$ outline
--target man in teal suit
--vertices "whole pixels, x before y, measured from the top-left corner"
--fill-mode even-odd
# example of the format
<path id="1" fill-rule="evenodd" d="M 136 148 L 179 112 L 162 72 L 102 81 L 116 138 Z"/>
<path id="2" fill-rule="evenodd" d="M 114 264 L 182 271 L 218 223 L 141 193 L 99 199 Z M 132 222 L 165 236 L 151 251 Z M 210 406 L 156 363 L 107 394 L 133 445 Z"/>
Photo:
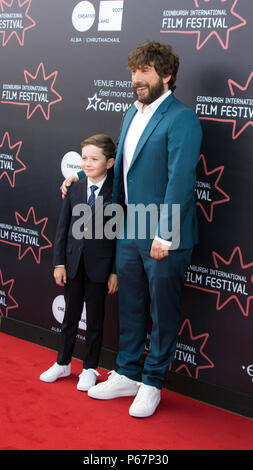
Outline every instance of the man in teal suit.
<path id="1" fill-rule="evenodd" d="M 154 413 L 160 401 L 160 392 L 163 386 L 165 372 L 174 358 L 180 322 L 180 304 L 185 271 L 191 260 L 192 247 L 198 241 L 195 193 L 196 168 L 199 157 L 202 133 L 199 121 L 195 113 L 174 97 L 175 84 L 179 61 L 169 45 L 163 45 L 157 42 L 149 41 L 130 53 L 128 59 L 128 67 L 131 71 L 133 87 L 137 100 L 126 113 L 123 119 L 114 169 L 113 202 L 120 203 L 123 191 L 125 207 L 125 236 L 117 240 L 116 267 L 118 278 L 120 330 L 119 349 L 117 358 L 118 370 L 111 372 L 108 379 L 90 388 L 88 396 L 98 399 L 109 399 L 124 396 L 136 396 L 129 410 L 130 416 L 147 417 Z M 150 230 L 143 239 L 138 237 L 138 226 L 132 227 L 133 221 L 129 216 L 129 209 L 132 204 L 156 205 L 158 213 L 158 223 L 154 230 Z M 143 366 L 141 358 L 146 342 L 148 318 L 149 312 L 152 320 L 150 347 Z M 180 224 L 177 228 L 176 239 L 172 237 L 173 227 L 173 206 L 180 209 Z M 127 229 L 131 229 L 131 235 L 127 237 Z M 146 215 L 144 223 L 149 219 Z"/>
<path id="2" fill-rule="evenodd" d="M 173 96 L 179 61 L 169 45 L 162 45 L 153 41 L 149 41 L 130 53 L 128 59 L 128 66 L 132 74 L 132 82 L 137 101 L 125 114 L 122 124 L 114 170 L 113 202 L 119 203 L 123 188 L 126 207 L 130 204 L 156 204 L 159 214 L 159 219 L 154 239 L 150 236 L 139 240 L 136 226 L 133 239 L 124 238 L 117 240 L 116 268 L 118 276 L 120 329 L 119 352 L 117 358 L 118 370 L 111 373 L 108 380 L 89 389 L 88 396 L 99 399 L 107 399 L 129 395 L 137 395 L 129 410 L 130 416 L 143 417 L 152 415 L 160 401 L 160 394 L 166 370 L 174 358 L 180 321 L 180 303 L 185 271 L 191 259 L 192 248 L 197 241 L 197 226 L 195 192 L 196 168 L 200 152 L 201 136 L 201 128 L 196 114 Z M 164 239 L 163 233 L 172 231 L 172 204 L 180 206 L 180 241 L 175 241 L 170 238 Z M 140 360 L 146 344 L 148 312 L 152 319 L 152 327 L 150 339 L 150 349 L 143 366 Z M 124 225 L 127 225 L 127 208 Z M 164 205 L 161 213 L 159 205 Z"/>

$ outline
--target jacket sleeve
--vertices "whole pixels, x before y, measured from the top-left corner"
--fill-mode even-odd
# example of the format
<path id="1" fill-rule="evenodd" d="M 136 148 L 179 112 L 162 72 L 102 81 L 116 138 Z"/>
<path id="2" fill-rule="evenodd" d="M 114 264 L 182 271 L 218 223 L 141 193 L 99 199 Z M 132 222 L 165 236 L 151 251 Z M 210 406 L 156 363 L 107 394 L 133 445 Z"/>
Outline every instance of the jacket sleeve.
<path id="1" fill-rule="evenodd" d="M 71 217 L 71 212 L 70 197 L 69 192 L 65 198 L 62 203 L 56 231 L 53 254 L 53 266 L 61 265 L 65 265 L 66 255 L 66 249 L 68 233 Z"/>
<path id="2" fill-rule="evenodd" d="M 172 233 L 173 225 L 173 218 L 179 221 L 180 227 L 174 227 L 177 231 L 177 235 L 179 235 L 180 229 L 189 210 L 196 204 L 195 198 L 196 168 L 199 157 L 202 136 L 202 132 L 198 117 L 192 110 L 186 109 L 178 115 L 171 124 L 168 130 L 168 144 L 167 148 L 168 156 L 168 182 L 158 225 L 156 236 L 171 241 L 171 236 L 166 235 Z"/>
<path id="3" fill-rule="evenodd" d="M 83 170 L 79 170 L 81 171 L 77 172 L 77 176 L 79 180 L 84 178 L 85 176 L 85 172 L 84 174 Z"/>

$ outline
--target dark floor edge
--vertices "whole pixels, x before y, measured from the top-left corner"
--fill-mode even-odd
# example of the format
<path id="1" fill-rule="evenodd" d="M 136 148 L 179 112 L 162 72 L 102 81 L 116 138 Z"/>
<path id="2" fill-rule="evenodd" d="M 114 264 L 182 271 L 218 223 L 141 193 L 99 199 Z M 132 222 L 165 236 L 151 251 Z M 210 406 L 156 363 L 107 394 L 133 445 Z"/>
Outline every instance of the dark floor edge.
<path id="1" fill-rule="evenodd" d="M 245 417 L 253 419 L 253 397 L 236 391 L 220 387 L 191 378 L 183 375 L 168 371 L 166 375 L 164 387 L 167 389 L 188 397 L 202 402 L 209 405 L 215 406 L 224 410 L 238 414 Z M 0 317 L 0 331 L 7 334 L 29 341 L 56 351 L 58 348 L 59 335 L 53 331 L 14 319 L 6 317 Z M 99 366 L 108 370 L 116 369 L 116 358 L 117 352 L 102 348 Z M 74 357 L 81 360 L 83 342 L 77 340 L 74 352 Z"/>

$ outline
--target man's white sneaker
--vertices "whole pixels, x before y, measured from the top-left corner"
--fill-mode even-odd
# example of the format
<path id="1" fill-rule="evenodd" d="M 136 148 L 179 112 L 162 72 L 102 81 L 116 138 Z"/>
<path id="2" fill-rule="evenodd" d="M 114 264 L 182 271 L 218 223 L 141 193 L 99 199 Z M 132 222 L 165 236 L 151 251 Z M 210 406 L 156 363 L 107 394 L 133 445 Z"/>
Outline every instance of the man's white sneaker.
<path id="1" fill-rule="evenodd" d="M 114 371 L 110 371 L 109 374 L 109 378 L 105 381 L 98 384 L 90 388 L 88 392 L 88 396 L 97 399 L 105 399 L 103 400 L 121 397 L 131 396 L 135 396 L 138 390 L 139 385 L 135 380 L 130 379 L 123 375 L 121 375 Z"/>
<path id="2" fill-rule="evenodd" d="M 71 373 L 71 363 L 67 365 L 60 365 L 56 363 L 40 375 L 40 380 L 46 382 L 50 382 L 48 383 L 54 382 L 58 379 L 60 378 L 69 376 Z"/>
<path id="3" fill-rule="evenodd" d="M 152 415 L 155 411 L 161 399 L 160 394 L 160 389 L 156 388 L 156 387 L 144 384 L 141 384 L 138 392 L 132 404 L 129 409 L 129 414 L 134 417 L 147 417 Z"/>
<path id="4" fill-rule="evenodd" d="M 77 385 L 77 389 L 80 391 L 88 391 L 91 387 L 95 385 L 96 381 L 96 377 L 100 375 L 95 369 L 83 369 L 82 373 L 79 376 L 79 380 Z"/>

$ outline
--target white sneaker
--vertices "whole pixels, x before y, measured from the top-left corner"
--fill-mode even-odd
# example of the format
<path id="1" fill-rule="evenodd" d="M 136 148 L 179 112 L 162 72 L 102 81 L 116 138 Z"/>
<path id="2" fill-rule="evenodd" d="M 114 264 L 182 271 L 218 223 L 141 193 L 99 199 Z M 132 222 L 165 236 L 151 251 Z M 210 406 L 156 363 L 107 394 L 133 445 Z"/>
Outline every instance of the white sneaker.
<path id="1" fill-rule="evenodd" d="M 160 396 L 160 389 L 156 388 L 156 387 L 144 384 L 141 384 L 138 393 L 135 398 L 129 410 L 129 414 L 134 417 L 147 417 L 152 415 L 155 411 L 157 407 L 160 402 L 161 397 Z"/>
<path id="2" fill-rule="evenodd" d="M 60 365 L 56 362 L 54 365 L 40 375 L 40 380 L 45 382 L 49 382 L 50 383 L 55 381 L 60 378 L 69 376 L 71 373 L 71 363 L 67 365 Z"/>
<path id="3" fill-rule="evenodd" d="M 120 397 L 131 396 L 135 396 L 138 390 L 139 385 L 135 380 L 130 379 L 123 375 L 121 375 L 114 371 L 108 373 L 110 374 L 109 378 L 105 381 L 98 384 L 90 388 L 88 392 L 88 396 L 98 399 L 110 399 Z"/>
<path id="4" fill-rule="evenodd" d="M 89 389 L 90 388 L 95 385 L 96 381 L 96 377 L 100 375 L 95 369 L 83 369 L 82 373 L 79 376 L 79 380 L 77 385 L 77 389 L 81 391 L 88 391 Z"/>

